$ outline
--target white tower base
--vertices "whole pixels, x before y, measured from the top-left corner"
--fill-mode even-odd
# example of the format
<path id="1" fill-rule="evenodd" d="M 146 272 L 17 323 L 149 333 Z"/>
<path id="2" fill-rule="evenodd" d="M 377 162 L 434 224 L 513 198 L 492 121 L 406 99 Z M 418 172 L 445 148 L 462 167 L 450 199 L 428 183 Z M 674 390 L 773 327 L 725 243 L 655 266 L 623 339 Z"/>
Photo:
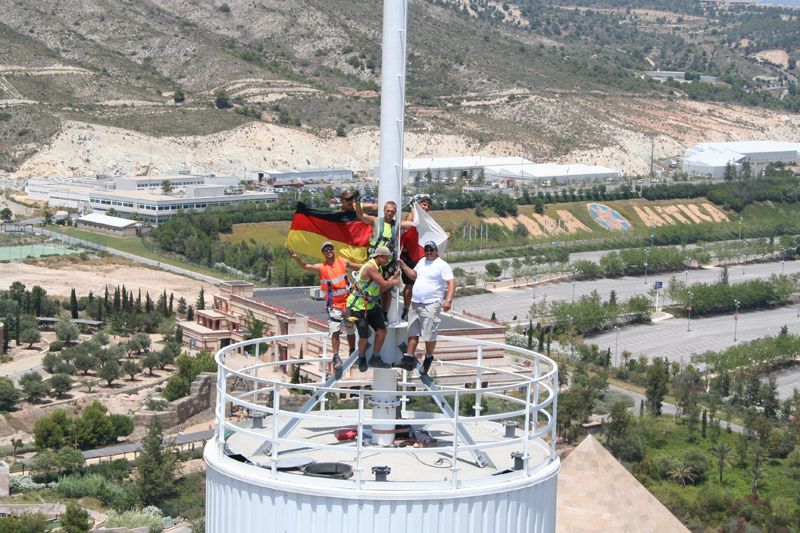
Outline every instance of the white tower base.
<path id="1" fill-rule="evenodd" d="M 352 482 L 338 482 L 298 476 L 295 483 L 268 478 L 267 471 L 237 462 L 222 455 L 216 442 L 211 440 L 205 448 L 206 472 L 206 530 L 210 533 L 375 533 L 547 533 L 555 531 L 557 474 L 561 465 L 557 459 L 547 465 L 535 475 L 493 484 L 489 493 L 484 486 L 442 491 L 415 490 L 412 486 L 405 490 L 371 490 L 352 491 Z"/>

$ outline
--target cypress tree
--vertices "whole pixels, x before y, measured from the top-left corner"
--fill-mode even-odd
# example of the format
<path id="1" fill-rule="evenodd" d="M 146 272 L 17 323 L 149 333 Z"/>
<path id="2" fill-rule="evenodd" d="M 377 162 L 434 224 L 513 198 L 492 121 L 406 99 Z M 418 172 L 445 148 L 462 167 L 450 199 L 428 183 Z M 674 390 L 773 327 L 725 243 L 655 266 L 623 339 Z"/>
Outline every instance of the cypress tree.
<path id="1" fill-rule="evenodd" d="M 200 292 L 198 298 L 196 302 L 196 309 L 199 310 L 204 310 L 205 308 L 204 289 L 205 288 L 201 287 Z"/>
<path id="2" fill-rule="evenodd" d="M 114 313 L 118 313 L 120 310 L 120 303 L 121 305 L 120 297 L 120 293 L 119 286 L 116 286 L 114 291 L 113 304 L 113 309 Z"/>
<path id="3" fill-rule="evenodd" d="M 149 314 L 153 311 L 153 302 L 149 295 L 149 291 L 147 291 L 145 297 L 145 312 Z"/>
<path id="4" fill-rule="evenodd" d="M 171 292 L 169 297 L 168 312 L 168 316 L 172 316 L 174 313 L 173 303 L 174 299 L 174 293 Z"/>
<path id="5" fill-rule="evenodd" d="M 136 301 L 135 310 L 140 313 L 142 310 L 142 305 L 141 288 L 139 288 L 137 297 Z"/>
<path id="6" fill-rule="evenodd" d="M 174 449 L 162 446 L 163 436 L 161 426 L 157 419 L 153 418 L 148 426 L 148 432 L 142 442 L 142 450 L 136 461 L 138 475 L 136 479 L 136 491 L 142 506 L 159 505 L 169 496 L 173 493 L 179 465 L 178 460 L 178 455 Z"/>
<path id="7" fill-rule="evenodd" d="M 76 295 L 76 291 L 72 287 L 70 295 L 70 310 L 72 319 L 78 319 L 78 304 Z"/>
<path id="8" fill-rule="evenodd" d="M 187 321 L 193 321 L 194 319 L 194 310 L 192 306 L 190 305 L 189 304 L 187 311 L 187 318 L 186 316 Z"/>

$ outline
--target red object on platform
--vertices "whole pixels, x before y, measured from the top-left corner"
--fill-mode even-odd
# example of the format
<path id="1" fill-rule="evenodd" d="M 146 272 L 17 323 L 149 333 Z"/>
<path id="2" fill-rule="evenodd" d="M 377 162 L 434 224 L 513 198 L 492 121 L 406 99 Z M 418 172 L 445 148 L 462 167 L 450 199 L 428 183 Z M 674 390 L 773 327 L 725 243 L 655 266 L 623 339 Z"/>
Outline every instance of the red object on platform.
<path id="1" fill-rule="evenodd" d="M 339 441 L 354 440 L 357 436 L 357 430 L 352 428 L 348 429 L 340 429 L 335 432 L 335 438 Z"/>

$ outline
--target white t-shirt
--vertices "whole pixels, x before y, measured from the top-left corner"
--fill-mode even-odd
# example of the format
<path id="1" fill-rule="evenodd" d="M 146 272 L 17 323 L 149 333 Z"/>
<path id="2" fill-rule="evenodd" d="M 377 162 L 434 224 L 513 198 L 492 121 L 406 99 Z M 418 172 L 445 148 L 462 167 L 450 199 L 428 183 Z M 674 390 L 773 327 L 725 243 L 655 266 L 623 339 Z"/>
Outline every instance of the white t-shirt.
<path id="1" fill-rule="evenodd" d="M 431 261 L 424 258 L 419 261 L 415 268 L 417 275 L 412 292 L 412 302 L 425 304 L 444 300 L 444 291 L 447 286 L 447 282 L 454 279 L 453 273 L 450 265 L 438 256 L 435 260 Z"/>

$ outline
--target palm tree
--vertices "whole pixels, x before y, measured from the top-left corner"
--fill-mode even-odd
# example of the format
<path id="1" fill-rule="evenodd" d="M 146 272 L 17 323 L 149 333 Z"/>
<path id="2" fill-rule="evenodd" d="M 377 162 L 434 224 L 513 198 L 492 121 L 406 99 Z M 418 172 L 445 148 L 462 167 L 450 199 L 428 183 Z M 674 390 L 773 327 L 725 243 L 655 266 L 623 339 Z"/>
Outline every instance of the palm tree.
<path id="1" fill-rule="evenodd" d="M 723 484 L 723 475 L 724 467 L 729 463 L 728 458 L 732 452 L 732 447 L 725 442 L 720 442 L 711 448 L 711 452 L 717 458 L 717 466 L 719 474 L 719 483 Z"/>
<path id="2" fill-rule="evenodd" d="M 691 483 L 696 477 L 695 473 L 692 470 L 692 468 L 681 463 L 676 465 L 671 468 L 668 472 L 669 477 L 674 481 L 680 482 L 682 486 L 685 486 L 687 481 Z"/>

